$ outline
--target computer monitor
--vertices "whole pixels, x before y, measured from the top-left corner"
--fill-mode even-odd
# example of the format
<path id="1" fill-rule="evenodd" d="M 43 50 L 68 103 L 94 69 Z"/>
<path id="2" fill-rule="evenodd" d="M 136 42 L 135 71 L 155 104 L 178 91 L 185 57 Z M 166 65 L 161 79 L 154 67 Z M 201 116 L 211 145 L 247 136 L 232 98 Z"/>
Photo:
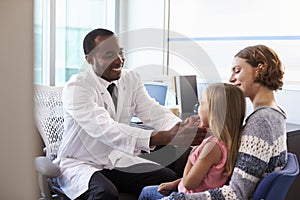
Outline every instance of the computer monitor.
<path id="1" fill-rule="evenodd" d="M 174 82 L 176 97 L 177 104 L 179 105 L 180 112 L 183 118 L 185 118 L 184 115 L 190 115 L 195 114 L 194 111 L 194 107 L 198 102 L 198 94 L 197 83 L 197 79 L 196 75 L 186 75 L 182 76 L 175 76 L 174 78 Z"/>
<path id="2" fill-rule="evenodd" d="M 147 91 L 150 96 L 151 97 L 155 99 L 159 104 L 164 106 L 165 104 L 166 99 L 167 89 L 168 86 L 163 84 L 155 83 L 146 83 L 144 84 Z"/>

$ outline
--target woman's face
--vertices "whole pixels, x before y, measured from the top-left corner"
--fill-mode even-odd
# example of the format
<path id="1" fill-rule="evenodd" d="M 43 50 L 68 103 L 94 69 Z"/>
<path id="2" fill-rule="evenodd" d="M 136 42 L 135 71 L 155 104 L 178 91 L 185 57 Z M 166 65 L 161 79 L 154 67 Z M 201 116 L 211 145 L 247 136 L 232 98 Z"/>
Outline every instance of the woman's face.
<path id="1" fill-rule="evenodd" d="M 201 122 L 200 126 L 209 127 L 208 116 L 209 111 L 209 107 L 206 95 L 205 96 L 205 92 L 203 92 L 202 96 L 199 102 L 198 113 L 201 120 Z"/>
<path id="2" fill-rule="evenodd" d="M 254 83 L 254 80 L 256 73 L 257 70 L 248 63 L 247 63 L 245 59 L 239 57 L 235 57 L 233 61 L 232 68 L 232 74 L 229 80 L 230 82 L 241 89 L 246 97 L 248 97 L 251 99 L 253 99 L 259 86 L 259 83 Z"/>

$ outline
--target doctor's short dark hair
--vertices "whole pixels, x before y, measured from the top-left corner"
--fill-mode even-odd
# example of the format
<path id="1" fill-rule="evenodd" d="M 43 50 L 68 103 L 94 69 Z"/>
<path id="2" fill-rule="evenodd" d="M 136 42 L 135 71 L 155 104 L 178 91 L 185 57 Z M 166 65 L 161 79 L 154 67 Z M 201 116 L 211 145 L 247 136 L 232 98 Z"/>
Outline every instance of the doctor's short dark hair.
<path id="1" fill-rule="evenodd" d="M 283 77 L 284 73 L 281 60 L 280 60 L 278 56 L 274 50 L 264 45 L 256 45 L 254 46 L 249 46 L 239 51 L 235 56 L 241 58 L 245 59 L 247 63 L 249 63 L 252 67 L 257 68 L 257 72 L 256 77 L 254 81 L 263 85 L 268 88 L 272 90 L 281 90 L 283 85 Z"/>
<path id="2" fill-rule="evenodd" d="M 114 32 L 111 31 L 106 29 L 99 28 L 91 31 L 86 35 L 83 41 L 83 48 L 85 55 L 87 55 L 96 47 L 95 38 L 98 36 L 109 36 L 114 35 Z"/>

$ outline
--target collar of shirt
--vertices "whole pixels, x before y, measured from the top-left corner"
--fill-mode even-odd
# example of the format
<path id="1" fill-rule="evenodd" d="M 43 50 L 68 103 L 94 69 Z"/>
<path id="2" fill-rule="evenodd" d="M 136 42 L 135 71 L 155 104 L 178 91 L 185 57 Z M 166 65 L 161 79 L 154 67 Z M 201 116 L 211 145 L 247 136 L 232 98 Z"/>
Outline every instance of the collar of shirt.
<path id="1" fill-rule="evenodd" d="M 109 88 L 108 87 L 111 83 L 115 83 L 115 84 L 118 89 L 118 81 L 117 80 L 115 81 L 109 82 L 104 79 L 100 77 L 98 77 L 99 80 L 102 85 L 104 85 L 105 88 Z"/>

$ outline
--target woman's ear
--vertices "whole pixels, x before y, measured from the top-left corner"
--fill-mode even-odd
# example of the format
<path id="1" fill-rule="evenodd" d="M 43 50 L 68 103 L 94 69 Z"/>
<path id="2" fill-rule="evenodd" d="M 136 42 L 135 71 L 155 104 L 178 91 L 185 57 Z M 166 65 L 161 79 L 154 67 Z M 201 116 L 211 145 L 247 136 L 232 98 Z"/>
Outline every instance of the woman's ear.
<path id="1" fill-rule="evenodd" d="M 259 69 L 262 70 L 264 69 L 264 65 L 261 63 L 259 63 L 258 66 Z"/>
<path id="2" fill-rule="evenodd" d="M 94 65 L 94 60 L 92 56 L 88 55 L 86 55 L 85 58 L 89 64 Z"/>

